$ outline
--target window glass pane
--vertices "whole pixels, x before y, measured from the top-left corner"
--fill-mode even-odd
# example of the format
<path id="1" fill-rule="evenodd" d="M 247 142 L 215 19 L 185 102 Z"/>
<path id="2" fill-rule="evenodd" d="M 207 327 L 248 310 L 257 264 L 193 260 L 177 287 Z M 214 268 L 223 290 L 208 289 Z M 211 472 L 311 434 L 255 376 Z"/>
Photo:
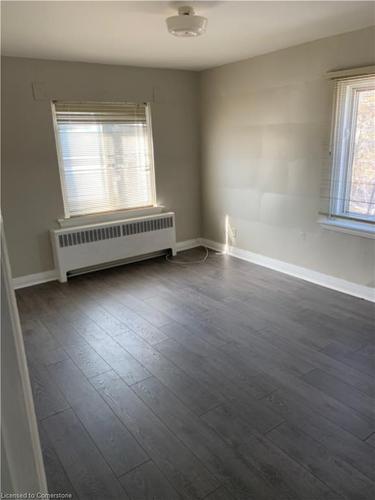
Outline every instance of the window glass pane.
<path id="1" fill-rule="evenodd" d="M 109 202 L 109 195 L 105 172 L 105 155 L 102 147 L 101 132 L 101 126 L 96 124 L 66 124 L 64 123 L 59 125 L 59 134 L 64 172 L 67 200 L 71 214 L 78 213 L 86 208 L 87 212 L 94 211 L 99 211 L 101 206 Z"/>
<path id="2" fill-rule="evenodd" d="M 353 140 L 354 139 L 351 174 L 349 179 L 350 183 L 350 193 L 348 203 L 348 211 L 352 213 L 359 214 L 366 216 L 375 216 L 375 109 L 375 90 L 364 90 L 358 92 L 358 107 Z"/>
<path id="3" fill-rule="evenodd" d="M 60 155 L 60 162 L 64 180 L 65 200 L 70 216 L 148 206 L 154 204 L 154 177 L 150 130 L 146 116 L 146 105 L 105 105 L 97 102 L 91 111 L 89 103 L 57 103 L 56 108 L 56 116 Z"/>

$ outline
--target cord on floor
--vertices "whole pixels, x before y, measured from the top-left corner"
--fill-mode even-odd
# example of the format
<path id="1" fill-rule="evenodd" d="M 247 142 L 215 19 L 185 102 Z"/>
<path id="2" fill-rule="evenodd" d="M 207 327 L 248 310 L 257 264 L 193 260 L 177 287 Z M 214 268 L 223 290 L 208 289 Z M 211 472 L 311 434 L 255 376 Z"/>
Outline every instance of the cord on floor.
<path id="1" fill-rule="evenodd" d="M 206 262 L 209 256 L 209 251 L 207 247 L 203 247 L 205 251 L 205 254 L 203 258 L 198 260 L 190 260 L 188 261 L 178 260 L 178 258 L 174 258 L 170 257 L 167 253 L 166 257 L 166 261 L 170 263 L 181 265 L 200 264 Z"/>

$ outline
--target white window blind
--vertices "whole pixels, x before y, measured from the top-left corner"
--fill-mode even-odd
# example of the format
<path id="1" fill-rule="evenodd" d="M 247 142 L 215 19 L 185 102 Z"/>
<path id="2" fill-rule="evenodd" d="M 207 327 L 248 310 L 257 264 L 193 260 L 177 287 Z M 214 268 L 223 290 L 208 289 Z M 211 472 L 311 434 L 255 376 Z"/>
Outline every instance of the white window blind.
<path id="1" fill-rule="evenodd" d="M 53 105 L 55 118 L 57 142 L 66 216 L 73 216 L 149 206 L 155 205 L 155 193 L 152 138 L 148 106 L 144 104 L 122 103 L 97 103 L 55 102 Z"/>
<path id="2" fill-rule="evenodd" d="M 331 149 L 332 161 L 329 179 L 329 193 L 324 182 L 323 186 L 323 195 L 329 196 L 329 216 L 353 219 L 370 222 L 375 222 L 375 79 L 373 75 L 335 80 L 336 99 Z"/>

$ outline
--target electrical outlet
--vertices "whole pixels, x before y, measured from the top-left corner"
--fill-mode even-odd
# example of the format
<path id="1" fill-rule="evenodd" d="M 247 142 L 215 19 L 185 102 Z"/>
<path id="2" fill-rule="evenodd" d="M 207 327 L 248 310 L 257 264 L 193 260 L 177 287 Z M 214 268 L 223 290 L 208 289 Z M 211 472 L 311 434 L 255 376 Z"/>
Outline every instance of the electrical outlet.
<path id="1" fill-rule="evenodd" d="M 232 238 L 235 239 L 237 238 L 237 234 L 238 234 L 237 228 L 233 227 L 231 227 Z"/>

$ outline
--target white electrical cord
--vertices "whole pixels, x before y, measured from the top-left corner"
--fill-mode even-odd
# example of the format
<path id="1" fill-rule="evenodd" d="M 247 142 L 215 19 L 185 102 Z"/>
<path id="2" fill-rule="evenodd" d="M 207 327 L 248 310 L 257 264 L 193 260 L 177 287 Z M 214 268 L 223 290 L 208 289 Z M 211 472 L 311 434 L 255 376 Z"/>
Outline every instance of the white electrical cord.
<path id="1" fill-rule="evenodd" d="M 171 258 L 167 253 L 166 257 L 166 261 L 171 263 L 181 265 L 200 264 L 206 262 L 206 259 L 207 261 L 209 255 L 209 251 L 207 247 L 203 247 L 205 251 L 205 254 L 203 258 L 199 260 L 191 261 L 193 260 L 185 261 L 178 260 L 175 258 Z"/>

